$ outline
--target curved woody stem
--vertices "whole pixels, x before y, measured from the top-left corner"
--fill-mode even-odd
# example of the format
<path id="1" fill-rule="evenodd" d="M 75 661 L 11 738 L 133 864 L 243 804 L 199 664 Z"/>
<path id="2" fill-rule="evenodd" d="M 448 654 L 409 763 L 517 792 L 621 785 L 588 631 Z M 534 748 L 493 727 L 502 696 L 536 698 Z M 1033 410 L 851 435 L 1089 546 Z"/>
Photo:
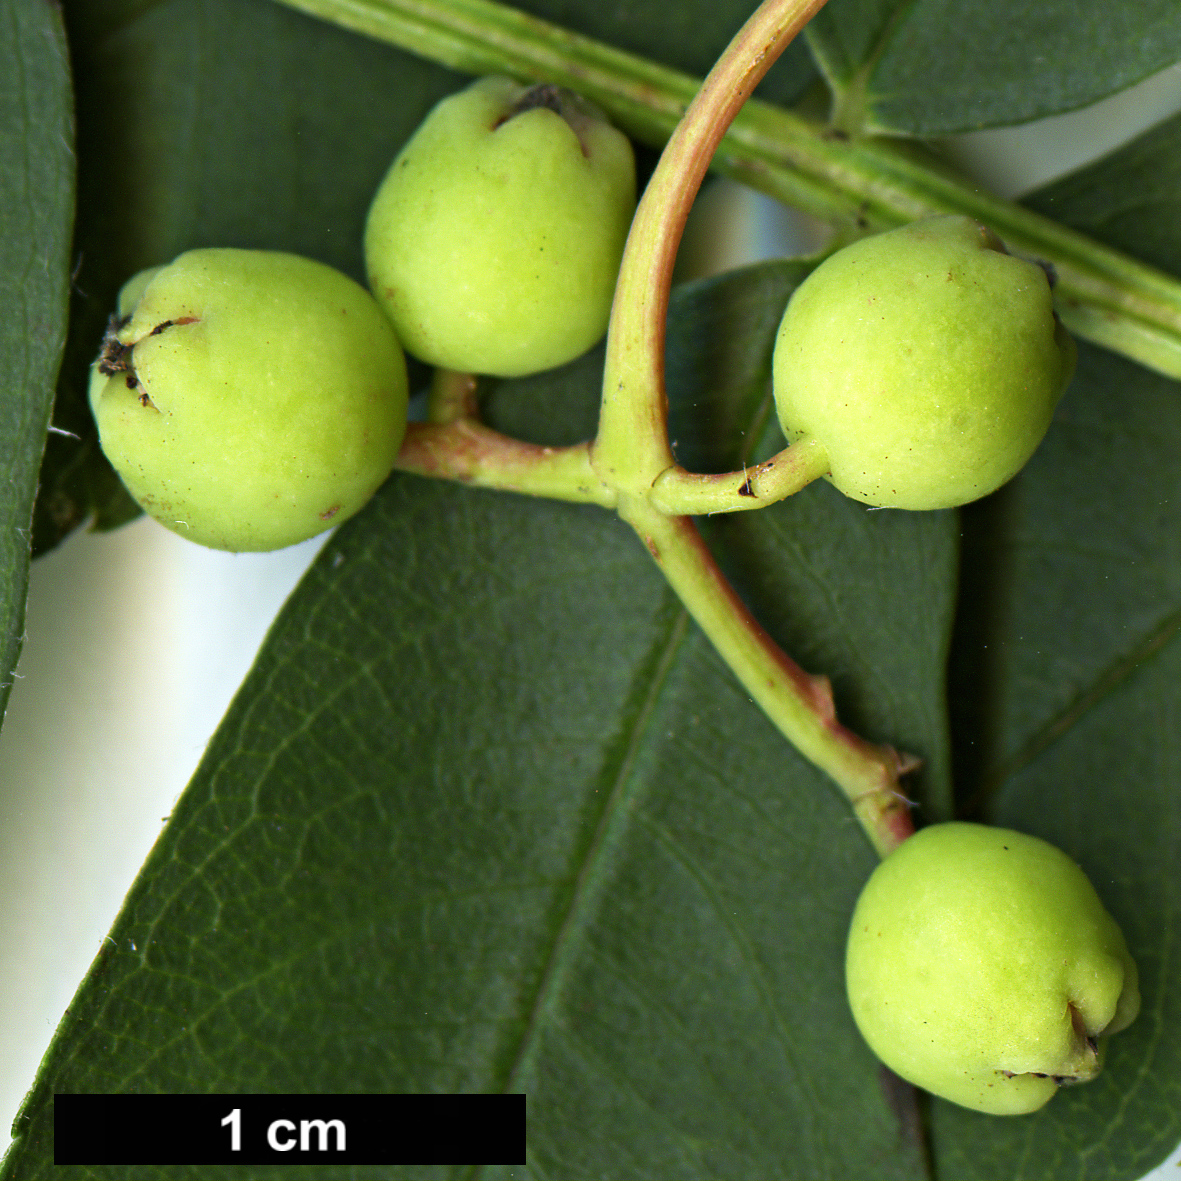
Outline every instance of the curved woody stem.
<path id="1" fill-rule="evenodd" d="M 593 451 L 595 468 L 607 484 L 645 495 L 663 472 L 676 467 L 667 435 L 667 406 L 663 368 L 665 328 L 673 267 L 687 217 L 718 145 L 735 116 L 776 59 L 826 0 L 764 0 L 717 61 L 669 140 L 638 207 L 627 242 L 616 288 L 607 343 L 606 373 L 599 428 Z"/>
<path id="2" fill-rule="evenodd" d="M 764 73 L 825 0 L 765 0 L 718 61 L 671 138 L 639 206 L 624 255 L 609 331 L 599 432 L 591 452 L 592 466 L 603 484 L 618 491 L 618 513 L 634 527 L 690 613 L 755 701 L 788 739 L 842 788 L 874 847 L 883 857 L 913 832 L 908 803 L 899 789 L 898 778 L 916 763 L 888 747 L 873 746 L 838 723 L 827 679 L 808 676 L 778 647 L 746 609 L 717 566 L 694 525 L 680 507 L 696 489 L 708 504 L 710 477 L 695 477 L 676 468 L 669 443 L 663 367 L 664 333 L 673 264 L 685 220 L 718 142 Z M 811 451 L 791 457 L 791 447 L 771 463 L 789 471 L 790 492 L 824 472 L 828 458 Z M 753 486 L 749 481 L 736 489 L 730 485 L 712 490 L 731 502 Z M 776 474 L 764 465 L 757 478 Z"/>
<path id="3" fill-rule="evenodd" d="M 410 422 L 394 468 L 422 476 L 445 478 L 470 485 L 580 503 L 594 503 L 607 508 L 615 508 L 614 492 L 600 483 L 590 465 L 590 443 L 561 447 L 528 444 L 500 433 L 478 421 L 477 378 L 472 374 L 436 369 L 428 395 L 427 422 Z"/>
<path id="4" fill-rule="evenodd" d="M 814 439 L 809 438 L 798 441 L 769 459 L 736 472 L 708 475 L 689 472 L 678 465 L 664 470 L 653 483 L 648 499 L 659 510 L 669 515 L 706 515 L 762 508 L 794 494 L 829 470 L 827 451 Z"/>

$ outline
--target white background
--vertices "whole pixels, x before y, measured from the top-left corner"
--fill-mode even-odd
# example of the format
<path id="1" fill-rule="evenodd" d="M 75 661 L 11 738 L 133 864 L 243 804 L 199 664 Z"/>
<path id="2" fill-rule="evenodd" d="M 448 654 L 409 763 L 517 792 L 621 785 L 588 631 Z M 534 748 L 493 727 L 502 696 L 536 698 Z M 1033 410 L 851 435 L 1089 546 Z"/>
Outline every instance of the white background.
<path id="1" fill-rule="evenodd" d="M 62 1013 L 111 925 L 126 892 L 258 649 L 271 620 L 319 548 L 320 539 L 272 555 L 228 555 L 200 549 L 143 519 L 111 535 L 78 534 L 32 567 L 26 644 L 0 741 L 0 932 L 0 1127 L 11 1123 Z M 945 145 L 964 167 L 995 191 L 1012 197 L 1112 149 L 1130 135 L 1181 108 L 1181 68 L 1175 67 L 1134 89 L 1087 110 L 1015 130 L 973 133 Z M 755 194 L 721 182 L 704 193 L 687 234 L 683 260 L 693 273 L 706 273 L 815 244 L 815 227 Z M 1178 1177 L 1181 1149 L 1151 1177 Z"/>

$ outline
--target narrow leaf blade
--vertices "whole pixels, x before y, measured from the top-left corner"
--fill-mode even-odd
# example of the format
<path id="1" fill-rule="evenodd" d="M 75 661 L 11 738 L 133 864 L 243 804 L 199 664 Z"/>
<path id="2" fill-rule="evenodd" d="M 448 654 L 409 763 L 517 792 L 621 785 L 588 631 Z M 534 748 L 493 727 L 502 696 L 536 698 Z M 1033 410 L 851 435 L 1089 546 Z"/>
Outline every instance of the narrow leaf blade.
<path id="1" fill-rule="evenodd" d="M 0 309 L 0 369 L 3 373 L 0 459 L 5 475 L 0 513 L 0 572 L 4 587 L 0 605 L 0 711 L 6 703 L 23 636 L 33 502 L 65 332 L 74 187 L 72 96 L 64 36 L 57 9 L 38 0 L 5 0 L 0 6 Z"/>

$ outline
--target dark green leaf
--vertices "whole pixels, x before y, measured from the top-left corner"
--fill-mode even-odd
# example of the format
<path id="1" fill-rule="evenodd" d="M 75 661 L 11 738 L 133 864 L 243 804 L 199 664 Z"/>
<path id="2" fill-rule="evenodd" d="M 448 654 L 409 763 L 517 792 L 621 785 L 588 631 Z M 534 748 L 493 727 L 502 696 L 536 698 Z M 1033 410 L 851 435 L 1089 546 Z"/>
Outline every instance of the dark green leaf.
<path id="1" fill-rule="evenodd" d="M 1104 1073 L 1096 1083 L 1063 1093 L 1042 1113 L 1027 1120 L 999 1121 L 936 1105 L 934 1127 L 938 1174 L 966 1178 L 1135 1178 L 1160 1161 L 1181 1137 L 1181 1058 L 1172 1031 L 1181 1020 L 1177 998 L 1181 964 L 1169 934 L 1181 918 L 1179 778 L 1176 749 L 1181 718 L 1181 500 L 1181 386 L 1112 355 L 1084 347 L 1078 373 L 1037 456 L 1011 486 L 966 512 L 964 588 L 953 665 L 956 693 L 958 777 L 969 807 L 990 820 L 1046 836 L 1079 860 L 1122 927 L 1140 970 L 1144 1007 L 1138 1022 L 1111 1041 Z M 1172 155 L 1177 126 L 1170 122 L 1104 161 L 1044 190 L 1033 200 L 1042 210 L 1160 263 L 1181 257 L 1176 206 L 1180 178 Z"/>
<path id="2" fill-rule="evenodd" d="M 832 0 L 811 23 L 806 35 L 827 78 L 852 115 L 869 130 L 934 135 L 1016 123 L 1077 108 L 1125 88 L 1181 58 L 1181 25 L 1174 0 L 1142 0 L 1129 4 L 1112 4 L 1107 0 L 1049 0 L 1036 4 L 970 0 Z"/>
<path id="3" fill-rule="evenodd" d="M 1083 865 L 1124 932 L 1140 970 L 1144 1009 L 1134 1026 L 1112 1039 L 1100 1080 L 1059 1094 L 1041 1114 L 1005 1122 L 937 1104 L 934 1124 L 938 1174 L 963 1178 L 1135 1178 L 1162 1159 L 1181 1135 L 1181 1058 L 1172 1031 L 1181 1019 L 1177 998 L 1181 964 L 1170 936 L 1181 915 L 1177 740 L 1180 732 L 1181 508 L 1176 492 L 1181 476 L 1181 389 L 1110 354 L 1085 348 L 1079 372 L 1042 449 L 1014 484 L 965 517 L 973 556 L 964 572 L 970 603 L 961 624 L 957 661 L 965 754 L 960 785 L 973 793 L 970 803 L 990 821 L 1039 834 L 1064 848 Z"/>
<path id="4" fill-rule="evenodd" d="M 1181 144 L 1181 114 L 1163 122 L 1100 161 L 1042 189 L 1026 198 L 1025 203 L 1047 216 L 1064 221 L 1094 237 L 1174 274 L 1181 273 Z"/>
<path id="5" fill-rule="evenodd" d="M 371 507 L 333 539 L 287 609 L 148 863 L 46 1061 L 6 1175 L 20 1177 L 48 1165 L 53 1090 L 524 1090 L 530 1097 L 530 1175 L 541 1177 L 922 1177 L 922 1150 L 890 1107 L 875 1065 L 849 1021 L 841 980 L 846 916 L 874 857 L 838 793 L 771 729 L 667 591 L 641 544 L 608 514 L 395 477 Z M 795 500 L 710 530 L 723 560 L 741 574 L 768 627 L 786 638 L 807 634 L 806 659 L 835 675 L 838 700 L 873 737 L 898 739 L 930 759 L 929 794 L 939 809 L 947 795 L 939 689 L 954 553 L 954 516 L 870 513 L 821 484 Z M 685 449 L 701 453 L 710 443 L 689 437 L 692 422 L 723 423 L 732 442 L 766 422 L 770 340 L 799 268 L 773 266 L 684 290 L 673 308 L 670 348 Z M 598 400 L 599 370 L 592 360 L 545 379 L 500 385 L 488 403 L 500 426 L 586 415 Z M 199 1170 L 121 1170 L 120 1177 L 198 1177 Z M 110 1169 L 57 1170 L 55 1176 L 114 1176 Z M 872 611 L 856 607 L 863 586 L 876 587 Z M 406 1168 L 384 1176 L 434 1176 L 446 1171 Z"/>
<path id="6" fill-rule="evenodd" d="M 5 493 L 0 511 L 0 566 L 4 587 L 0 607 L 0 712 L 6 702 L 23 635 L 33 501 L 65 331 L 74 178 L 70 83 L 59 13 L 43 0 L 5 0 L 0 5 L 0 310 L 0 365 L 5 376 L 2 391 L 3 414 L 0 418 L 0 463 L 5 474 Z"/>

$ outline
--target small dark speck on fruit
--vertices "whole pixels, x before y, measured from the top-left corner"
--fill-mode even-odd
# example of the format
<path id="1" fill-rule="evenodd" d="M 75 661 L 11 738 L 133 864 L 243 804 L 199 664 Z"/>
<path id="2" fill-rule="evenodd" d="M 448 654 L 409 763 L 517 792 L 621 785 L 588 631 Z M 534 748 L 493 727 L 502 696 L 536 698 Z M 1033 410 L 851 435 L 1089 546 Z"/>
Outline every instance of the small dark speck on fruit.
<path id="1" fill-rule="evenodd" d="M 333 506 L 324 512 L 319 514 L 320 520 L 329 520 L 339 512 L 341 506 L 338 504 Z"/>
<path id="2" fill-rule="evenodd" d="M 117 333 L 127 324 L 129 317 L 121 319 L 112 316 L 109 320 L 103 339 L 100 357 L 97 363 L 97 370 L 104 375 L 110 376 L 117 372 L 130 370 L 133 345 L 125 345 L 118 340 Z"/>

